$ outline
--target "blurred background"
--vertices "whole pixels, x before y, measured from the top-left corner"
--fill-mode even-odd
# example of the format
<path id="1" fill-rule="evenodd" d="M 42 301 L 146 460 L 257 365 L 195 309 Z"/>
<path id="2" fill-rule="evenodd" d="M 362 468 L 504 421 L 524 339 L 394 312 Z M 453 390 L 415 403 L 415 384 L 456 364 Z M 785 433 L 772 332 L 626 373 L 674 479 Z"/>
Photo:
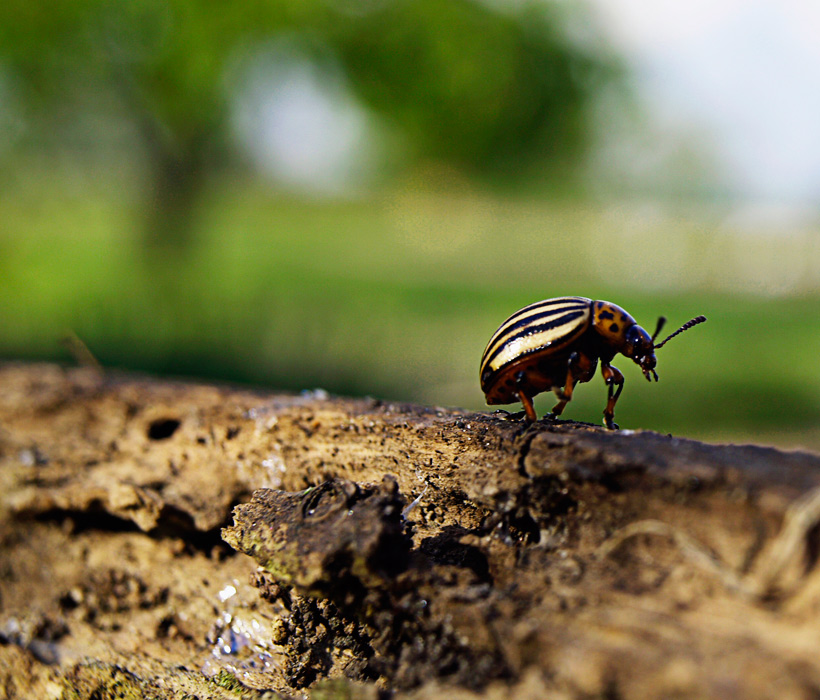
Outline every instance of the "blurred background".
<path id="1" fill-rule="evenodd" d="M 206 0 L 76 0 L 51 4 L 5 0 L 0 15 L 0 358 L 73 361 L 61 339 L 78 337 L 104 366 L 293 390 L 309 389 L 484 410 L 477 368 L 487 339 L 508 314 L 538 299 L 571 294 L 606 299 L 625 307 L 650 333 L 661 313 L 669 318 L 669 331 L 699 313 L 710 318 L 659 352 L 660 383 L 649 386 L 631 360 L 615 360 L 627 379 L 616 417 L 622 427 L 651 429 L 704 439 L 820 449 L 820 9 L 801 0 L 656 0 L 246 0 L 235 4 Z M 580 387 L 564 416 L 600 423 L 606 392 L 600 378 Z M 554 399 L 541 396 L 536 407 L 548 411 Z"/>

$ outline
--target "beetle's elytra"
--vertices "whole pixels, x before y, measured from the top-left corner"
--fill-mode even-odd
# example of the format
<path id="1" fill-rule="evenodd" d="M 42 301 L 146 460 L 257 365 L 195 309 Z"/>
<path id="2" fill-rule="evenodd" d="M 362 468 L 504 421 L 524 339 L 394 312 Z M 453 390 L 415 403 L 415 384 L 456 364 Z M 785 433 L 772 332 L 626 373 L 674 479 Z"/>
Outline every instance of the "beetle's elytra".
<path id="1" fill-rule="evenodd" d="M 529 420 L 533 422 L 538 419 L 531 398 L 540 393 L 551 389 L 559 399 L 550 416 L 559 416 L 571 398 L 576 383 L 591 381 L 600 359 L 601 372 L 608 389 L 608 400 L 603 413 L 605 426 L 610 429 L 619 428 L 614 422 L 614 408 L 623 388 L 624 376 L 610 363 L 618 352 L 637 363 L 648 380 L 657 379 L 655 351 L 676 335 L 706 320 L 704 316 L 693 318 L 657 345 L 654 341 L 666 321 L 660 316 L 655 333 L 651 336 L 622 308 L 610 302 L 572 296 L 549 299 L 526 306 L 509 317 L 492 336 L 483 354 L 480 369 L 481 386 L 488 404 L 507 404 L 520 401 Z"/>

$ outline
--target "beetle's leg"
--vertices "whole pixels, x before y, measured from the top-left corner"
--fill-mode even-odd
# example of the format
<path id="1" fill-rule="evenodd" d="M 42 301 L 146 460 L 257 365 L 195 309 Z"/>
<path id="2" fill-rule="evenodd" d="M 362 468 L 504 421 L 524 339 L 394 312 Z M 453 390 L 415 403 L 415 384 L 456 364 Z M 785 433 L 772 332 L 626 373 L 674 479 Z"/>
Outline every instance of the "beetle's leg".
<path id="1" fill-rule="evenodd" d="M 555 393 L 559 400 L 552 410 L 549 416 L 553 418 L 561 415 L 567 403 L 571 400 L 575 384 L 577 383 L 576 374 L 579 363 L 579 355 L 577 351 L 570 355 L 567 366 L 567 377 L 564 387 L 557 389 Z"/>
<path id="2" fill-rule="evenodd" d="M 564 387 L 556 390 L 555 394 L 564 405 L 571 400 L 573 391 L 576 381 L 575 377 L 578 367 L 579 354 L 576 350 L 570 354 L 567 365 L 567 376 Z"/>
<path id="3" fill-rule="evenodd" d="M 559 417 L 562 413 L 565 407 L 568 402 L 568 399 L 560 399 L 552 409 L 550 413 L 545 417 L 552 419 Z"/>
<path id="4" fill-rule="evenodd" d="M 602 362 L 601 367 L 602 375 L 608 387 L 608 401 L 604 413 L 604 424 L 609 430 L 618 429 L 618 425 L 614 423 L 614 408 L 623 388 L 624 382 L 624 376 L 618 369 L 607 362 Z"/>
<path id="5" fill-rule="evenodd" d="M 525 392 L 524 387 L 525 374 L 523 371 L 516 374 L 516 392 L 522 404 L 527 417 L 530 422 L 537 422 L 537 415 L 531 397 Z"/>
<path id="6" fill-rule="evenodd" d="M 558 403 L 553 408 L 550 414 L 553 417 L 560 416 L 564 409 L 567 403 L 571 400 L 575 382 L 574 378 L 571 372 L 568 374 L 566 386 L 555 392 L 559 399 Z"/>
<path id="7" fill-rule="evenodd" d="M 524 408 L 527 417 L 530 422 L 537 422 L 537 415 L 531 398 L 526 394 L 522 392 L 519 392 L 519 397 Z"/>

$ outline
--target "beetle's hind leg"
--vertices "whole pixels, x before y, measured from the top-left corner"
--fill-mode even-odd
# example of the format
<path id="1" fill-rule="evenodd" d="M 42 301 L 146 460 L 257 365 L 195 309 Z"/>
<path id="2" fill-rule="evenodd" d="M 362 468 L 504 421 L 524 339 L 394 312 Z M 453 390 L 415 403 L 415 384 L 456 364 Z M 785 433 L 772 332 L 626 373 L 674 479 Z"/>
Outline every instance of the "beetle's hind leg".
<path id="1" fill-rule="evenodd" d="M 525 383 L 525 373 L 522 371 L 516 375 L 516 393 L 523 406 L 527 419 L 531 422 L 536 422 L 538 419 L 531 397 L 526 392 L 524 387 Z"/>
<path id="2" fill-rule="evenodd" d="M 604 411 L 604 423 L 607 428 L 611 430 L 616 430 L 620 428 L 614 421 L 614 409 L 623 388 L 624 382 L 624 375 L 615 367 L 606 362 L 602 362 L 601 370 L 604 380 L 608 387 L 608 399 L 606 407 Z"/>

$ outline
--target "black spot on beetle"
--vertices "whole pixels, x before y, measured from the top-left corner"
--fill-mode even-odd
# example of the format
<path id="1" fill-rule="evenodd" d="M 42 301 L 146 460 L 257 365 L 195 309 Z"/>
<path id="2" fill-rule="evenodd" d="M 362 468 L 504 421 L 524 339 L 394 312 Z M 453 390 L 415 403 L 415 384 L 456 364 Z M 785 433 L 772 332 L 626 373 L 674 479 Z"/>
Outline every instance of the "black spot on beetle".
<path id="1" fill-rule="evenodd" d="M 615 333 L 619 332 L 619 327 L 617 323 L 612 323 L 609 327 L 610 332 Z"/>
<path id="2" fill-rule="evenodd" d="M 170 438 L 174 434 L 181 424 L 180 420 L 172 418 L 161 418 L 153 421 L 149 424 L 147 434 L 150 440 L 162 440 Z"/>
<path id="3" fill-rule="evenodd" d="M 599 314 L 599 318 L 602 319 L 614 319 L 614 315 L 612 311 L 606 310 L 601 310 Z"/>

